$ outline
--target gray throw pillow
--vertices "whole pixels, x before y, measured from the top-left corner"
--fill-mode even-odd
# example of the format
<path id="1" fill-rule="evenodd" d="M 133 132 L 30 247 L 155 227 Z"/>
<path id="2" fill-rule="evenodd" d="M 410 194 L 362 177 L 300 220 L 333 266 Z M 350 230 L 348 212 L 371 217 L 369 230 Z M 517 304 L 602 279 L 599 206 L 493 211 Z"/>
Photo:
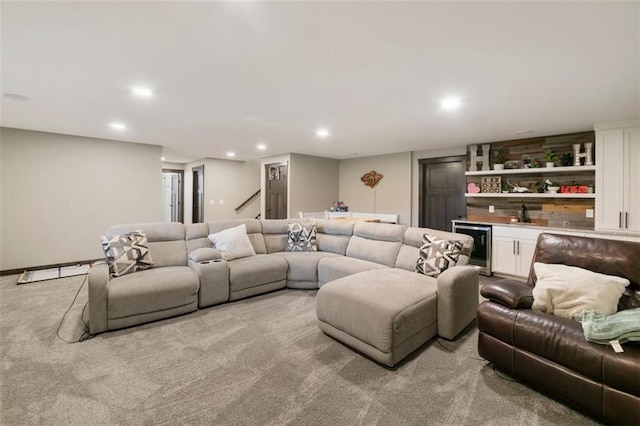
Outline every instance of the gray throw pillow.
<path id="1" fill-rule="evenodd" d="M 316 223 L 292 223 L 288 225 L 288 238 L 286 251 L 293 252 L 306 252 L 317 251 L 316 240 Z"/>
<path id="2" fill-rule="evenodd" d="M 420 248 L 419 253 L 419 257 L 416 263 L 415 272 L 429 276 L 436 277 L 445 270 L 456 265 L 463 248 L 462 241 L 441 239 L 424 233 L 423 238 L 423 244 Z"/>
<path id="3" fill-rule="evenodd" d="M 151 268 L 154 264 L 149 251 L 146 235 L 143 231 L 138 230 L 128 233 L 115 236 L 110 239 L 104 236 L 101 237 L 101 243 L 109 266 L 110 276 L 117 277 L 130 273 Z"/>

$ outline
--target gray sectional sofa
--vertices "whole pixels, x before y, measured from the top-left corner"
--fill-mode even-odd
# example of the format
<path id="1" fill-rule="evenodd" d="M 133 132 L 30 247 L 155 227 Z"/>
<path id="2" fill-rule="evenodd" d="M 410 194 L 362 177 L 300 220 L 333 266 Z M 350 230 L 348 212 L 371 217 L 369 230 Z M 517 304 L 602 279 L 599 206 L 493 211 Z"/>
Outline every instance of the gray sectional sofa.
<path id="1" fill-rule="evenodd" d="M 263 220 L 247 219 L 183 225 L 179 223 L 136 224 L 112 226 L 105 236 L 110 237 L 137 230 L 145 231 L 150 252 L 155 264 L 153 268 L 113 278 L 106 264 L 97 264 L 89 273 L 89 295 L 90 333 L 95 334 L 183 314 L 203 308 L 284 288 L 318 289 L 318 313 L 321 330 L 387 365 L 392 365 L 406 355 L 390 354 L 386 337 L 368 339 L 357 329 L 351 332 L 343 330 L 340 321 L 365 324 L 359 327 L 364 334 L 369 334 L 366 318 L 346 318 L 331 307 L 350 305 L 344 298 L 356 298 L 361 307 L 352 312 L 380 311 L 382 316 L 389 316 L 390 339 L 401 339 L 393 332 L 394 327 L 415 329 L 421 332 L 402 331 L 402 353 L 411 351 L 436 334 L 451 340 L 474 319 L 478 300 L 478 284 L 475 269 L 467 266 L 455 266 L 436 278 L 413 273 L 424 233 L 461 241 L 465 245 L 457 265 L 466 265 L 473 241 L 469 236 L 421 228 L 341 220 L 289 219 L 284 220 Z M 227 261 L 222 260 L 221 253 L 213 248 L 207 235 L 240 225 L 244 224 L 256 255 Z M 311 221 L 317 224 L 316 252 L 286 252 L 289 223 L 304 223 Z M 392 309 L 378 298 L 393 300 L 399 292 L 408 295 Z M 422 313 L 415 313 L 416 297 L 429 299 Z M 361 342 L 360 346 L 341 337 L 342 332 Z M 370 293 L 366 291 L 369 281 L 379 289 Z M 405 317 L 411 319 L 405 324 L 398 323 Z M 407 347 L 406 339 L 415 342 Z"/>

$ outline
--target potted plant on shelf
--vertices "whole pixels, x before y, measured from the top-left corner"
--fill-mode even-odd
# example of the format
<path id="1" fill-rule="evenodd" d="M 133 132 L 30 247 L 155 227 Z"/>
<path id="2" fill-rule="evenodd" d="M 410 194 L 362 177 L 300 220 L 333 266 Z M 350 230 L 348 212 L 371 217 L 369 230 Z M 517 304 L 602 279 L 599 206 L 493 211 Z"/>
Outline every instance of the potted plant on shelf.
<path id="1" fill-rule="evenodd" d="M 555 161 L 556 161 L 560 158 L 551 150 L 547 150 L 546 149 L 545 154 L 546 167 L 554 167 L 555 165 Z"/>
<path id="2" fill-rule="evenodd" d="M 492 157 L 494 162 L 494 167 L 493 165 L 494 170 L 503 170 L 504 168 L 504 164 L 505 158 L 503 150 L 499 148 L 495 148 L 492 153 Z"/>
<path id="3" fill-rule="evenodd" d="M 546 187 L 546 191 L 544 191 L 548 193 L 555 194 L 559 192 L 560 187 L 558 183 L 551 181 L 547 178 L 544 183 L 545 183 Z"/>

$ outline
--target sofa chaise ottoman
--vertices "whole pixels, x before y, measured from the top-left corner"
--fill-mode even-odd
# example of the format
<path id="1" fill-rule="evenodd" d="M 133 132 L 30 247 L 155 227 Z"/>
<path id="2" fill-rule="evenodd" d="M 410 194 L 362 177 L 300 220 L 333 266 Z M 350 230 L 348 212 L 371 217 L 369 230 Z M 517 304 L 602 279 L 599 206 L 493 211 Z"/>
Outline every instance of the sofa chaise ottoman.
<path id="1" fill-rule="evenodd" d="M 357 273 L 325 284 L 317 294 L 316 309 L 319 327 L 323 332 L 381 363 L 389 366 L 393 366 L 428 340 L 437 334 L 437 305 L 436 286 L 426 282 L 416 274 L 409 273 L 400 278 L 395 270 L 387 269 Z"/>

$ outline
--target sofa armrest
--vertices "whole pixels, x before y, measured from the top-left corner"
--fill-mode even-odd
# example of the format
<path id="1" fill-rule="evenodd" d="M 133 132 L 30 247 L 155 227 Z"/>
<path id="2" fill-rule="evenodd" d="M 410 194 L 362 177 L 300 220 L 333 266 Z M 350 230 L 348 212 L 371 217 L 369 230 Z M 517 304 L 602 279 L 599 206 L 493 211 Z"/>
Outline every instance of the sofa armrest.
<path id="1" fill-rule="evenodd" d="M 109 280 L 109 268 L 107 263 L 100 262 L 93 265 L 88 274 L 88 292 L 89 314 L 89 328 L 90 334 L 96 334 L 108 330 L 108 323 L 107 304 Z"/>
<path id="2" fill-rule="evenodd" d="M 188 254 L 188 258 L 189 260 L 197 263 L 200 262 L 213 261 L 222 258 L 221 252 L 213 248 L 203 247 L 204 248 L 199 248 L 193 251 Z"/>
<path id="3" fill-rule="evenodd" d="M 481 291 L 482 296 L 492 301 L 512 309 L 530 309 L 533 302 L 532 288 L 524 283 L 509 279 L 504 279 L 484 285 Z"/>
<path id="4" fill-rule="evenodd" d="M 198 294 L 198 307 L 202 308 L 229 301 L 230 292 L 229 285 L 229 270 L 227 262 L 220 259 L 207 260 L 196 262 L 189 258 L 188 266 L 195 270 L 198 275 L 200 283 Z"/>
<path id="5" fill-rule="evenodd" d="M 467 325 L 475 319 L 477 307 L 479 303 L 479 296 L 478 273 L 476 268 L 469 266 L 457 266 L 446 270 L 437 277 L 437 309 L 438 335 L 444 338 L 451 340 L 455 338 Z"/>

